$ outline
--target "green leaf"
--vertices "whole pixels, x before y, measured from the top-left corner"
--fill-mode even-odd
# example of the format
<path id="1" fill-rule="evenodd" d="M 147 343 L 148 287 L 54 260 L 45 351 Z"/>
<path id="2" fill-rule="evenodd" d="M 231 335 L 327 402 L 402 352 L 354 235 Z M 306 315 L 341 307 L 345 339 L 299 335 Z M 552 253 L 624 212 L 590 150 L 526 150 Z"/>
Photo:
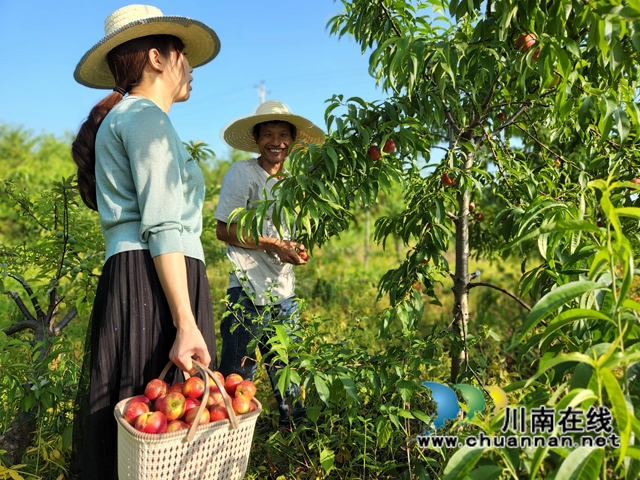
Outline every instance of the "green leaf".
<path id="1" fill-rule="evenodd" d="M 640 312 L 640 303 L 632 299 L 625 299 L 622 303 L 621 305 L 625 308 L 639 312 Z"/>
<path id="2" fill-rule="evenodd" d="M 548 445 L 543 447 L 537 447 L 531 459 L 531 464 L 529 468 L 532 473 L 531 479 L 534 480 L 538 479 L 538 474 L 539 468 L 545 458 L 546 458 L 549 449 Z"/>
<path id="3" fill-rule="evenodd" d="M 618 433 L 620 437 L 620 455 L 618 461 L 617 467 L 619 467 L 625 456 L 629 442 L 631 430 L 631 424 L 624 395 L 616 378 L 613 374 L 610 369 L 606 368 L 598 369 L 598 373 L 606 390 L 612 406 L 612 414 L 618 426 Z"/>
<path id="4" fill-rule="evenodd" d="M 577 42 L 571 38 L 566 36 L 563 40 L 566 47 L 569 52 L 575 56 L 575 57 L 580 58 L 581 55 L 579 46 Z"/>
<path id="5" fill-rule="evenodd" d="M 519 341 L 522 342 L 524 338 L 537 324 L 541 320 L 555 310 L 577 297 L 591 291 L 604 288 L 601 284 L 589 281 L 578 281 L 562 285 L 556 289 L 551 291 L 536 303 L 526 319 L 522 334 L 520 336 Z"/>
<path id="6" fill-rule="evenodd" d="M 464 480 L 469 473 L 481 457 L 486 448 L 464 446 L 451 457 L 445 468 L 442 480 Z"/>
<path id="7" fill-rule="evenodd" d="M 391 437 L 393 430 L 390 422 L 383 416 L 379 416 L 376 420 L 376 429 L 377 437 L 376 441 L 378 446 L 381 447 L 386 446 Z"/>
<path id="8" fill-rule="evenodd" d="M 619 208 L 616 208 L 615 211 L 618 216 L 631 217 L 640 220 L 640 208 L 634 207 L 623 207 Z"/>
<path id="9" fill-rule="evenodd" d="M 375 76 L 375 70 L 379 67 L 379 63 L 380 56 L 384 54 L 386 49 L 391 45 L 401 39 L 398 37 L 393 37 L 388 39 L 384 42 L 375 50 L 371 53 L 369 60 L 369 71 L 370 75 Z"/>
<path id="10" fill-rule="evenodd" d="M 344 386 L 346 393 L 357 402 L 359 403 L 359 398 L 357 394 L 357 388 L 354 382 L 350 377 L 345 374 L 341 372 L 338 375 L 341 381 Z"/>
<path id="11" fill-rule="evenodd" d="M 563 462 L 557 472 L 554 480 L 585 480 L 598 479 L 603 458 L 604 450 L 597 448 L 580 447 L 571 452 Z"/>
<path id="12" fill-rule="evenodd" d="M 287 347 L 290 345 L 291 339 L 287 333 L 285 328 L 284 325 L 275 325 L 275 329 L 276 333 L 278 339 L 282 345 L 282 346 Z"/>
<path id="13" fill-rule="evenodd" d="M 600 229 L 594 224 L 588 221 L 576 220 L 562 220 L 557 222 L 551 222 L 541 227 L 532 230 L 528 230 L 518 237 L 510 242 L 502 248 L 503 251 L 508 250 L 519 243 L 533 238 L 537 238 L 540 235 L 546 233 L 552 233 L 564 231 L 572 231 L 576 230 L 581 231 L 589 231 L 595 233 L 600 233 Z"/>
<path id="14" fill-rule="evenodd" d="M 550 368 L 565 362 L 576 362 L 585 363 L 595 368 L 595 361 L 591 356 L 576 352 L 564 354 L 549 358 L 541 361 L 538 371 L 527 383 L 528 386 L 531 385 L 536 378 Z"/>
<path id="15" fill-rule="evenodd" d="M 73 427 L 72 425 L 68 425 L 64 430 L 61 435 L 62 441 L 62 449 L 65 450 L 69 449 L 71 447 L 73 435 Z"/>
<path id="16" fill-rule="evenodd" d="M 552 320 L 542 334 L 541 341 L 548 337 L 557 330 L 570 323 L 584 319 L 597 319 L 616 323 L 606 315 L 598 311 L 590 309 L 570 309 L 562 312 Z"/>
<path id="17" fill-rule="evenodd" d="M 334 465 L 335 456 L 334 451 L 330 449 L 325 447 L 320 454 L 320 462 L 325 473 L 329 473 L 333 469 Z"/>
<path id="18" fill-rule="evenodd" d="M 396 388 L 402 399 L 406 402 L 410 400 L 415 390 L 416 386 L 415 382 L 401 380 L 396 383 Z"/>
<path id="19" fill-rule="evenodd" d="M 408 419 L 413 419 L 414 417 L 412 413 L 408 410 L 401 408 L 400 407 L 397 411 L 399 417 L 405 418 Z"/>
<path id="20" fill-rule="evenodd" d="M 329 406 L 330 391 L 324 379 L 317 375 L 314 375 L 314 383 L 319 396 L 322 401 L 328 406 Z"/>
<path id="21" fill-rule="evenodd" d="M 279 370 L 278 375 L 278 387 L 281 392 L 286 392 L 290 384 L 290 366 L 286 366 L 286 367 Z"/>
<path id="22" fill-rule="evenodd" d="M 597 401 L 598 397 L 592 390 L 588 389 L 579 388 L 575 388 L 568 393 L 560 400 L 556 406 L 556 410 L 561 410 L 567 408 L 568 406 L 575 407 L 582 404 L 586 402 L 593 403 L 592 401 Z"/>
<path id="23" fill-rule="evenodd" d="M 495 465 L 486 465 L 478 468 L 470 472 L 467 477 L 468 480 L 497 480 L 500 476 L 503 470 L 501 466 Z"/>
<path id="24" fill-rule="evenodd" d="M 624 143 L 628 136 L 631 128 L 630 120 L 623 108 L 619 108 L 617 112 L 618 121 L 617 124 L 618 130 L 620 135 L 621 143 Z M 620 48 L 620 43 L 616 43 L 617 47 Z"/>
<path id="25" fill-rule="evenodd" d="M 36 404 L 36 397 L 35 395 L 32 391 L 31 393 L 22 399 L 21 406 L 22 410 L 29 412 Z"/>

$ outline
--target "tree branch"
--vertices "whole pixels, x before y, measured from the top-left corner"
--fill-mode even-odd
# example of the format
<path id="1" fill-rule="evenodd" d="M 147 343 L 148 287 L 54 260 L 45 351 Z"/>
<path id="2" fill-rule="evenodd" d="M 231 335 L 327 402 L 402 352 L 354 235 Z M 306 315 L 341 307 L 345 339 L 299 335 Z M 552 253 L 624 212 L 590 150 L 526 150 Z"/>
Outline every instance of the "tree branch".
<path id="1" fill-rule="evenodd" d="M 52 332 L 53 336 L 57 336 L 61 330 L 65 328 L 67 325 L 77 314 L 78 313 L 76 307 L 74 306 L 72 310 L 66 314 L 64 318 L 52 329 Z"/>
<path id="2" fill-rule="evenodd" d="M 531 311 L 531 307 L 526 304 L 523 300 L 511 293 L 504 289 L 488 283 L 482 282 L 476 282 L 468 284 L 467 289 L 468 290 L 475 287 L 482 286 L 488 287 L 500 291 L 515 300 L 524 308 L 528 311 Z"/>
<path id="3" fill-rule="evenodd" d="M 20 296 L 17 292 L 9 292 L 8 294 L 14 301 L 22 313 L 27 319 L 36 323 L 36 319 L 27 308 Z"/>
<path id="4" fill-rule="evenodd" d="M 516 124 L 515 126 L 519 129 L 526 135 L 528 136 L 534 141 L 541 147 L 553 155 L 557 157 L 567 164 L 568 161 L 562 155 L 557 153 L 552 150 L 537 138 L 525 129 L 521 127 L 522 126 Z"/>
<path id="5" fill-rule="evenodd" d="M 20 278 L 14 274 L 10 273 L 7 275 L 20 283 L 28 295 L 31 300 L 31 302 L 34 307 L 36 314 L 37 318 L 44 318 L 44 313 L 41 308 L 37 299 L 32 289 L 26 280 Z"/>
<path id="6" fill-rule="evenodd" d="M 48 293 L 49 293 L 49 305 L 47 313 L 47 318 L 50 319 L 53 317 L 54 313 L 57 308 L 59 302 L 58 301 L 57 289 L 58 283 L 58 278 L 52 279 L 50 285 Z"/>
<path id="7" fill-rule="evenodd" d="M 49 230 L 49 228 L 44 225 L 35 215 L 27 203 L 13 194 L 14 193 L 6 185 L 4 191 L 16 202 L 20 205 L 23 211 L 33 218 L 40 227 L 44 230 Z"/>
<path id="8" fill-rule="evenodd" d="M 38 326 L 36 320 L 24 320 L 2 330 L 2 332 L 9 336 L 25 329 L 35 330 Z"/>
<path id="9" fill-rule="evenodd" d="M 396 25 L 388 9 L 384 3 L 385 2 L 381 2 L 381 5 L 386 15 L 390 21 L 392 27 L 398 37 L 401 37 L 402 35 L 400 31 Z"/>
<path id="10" fill-rule="evenodd" d="M 488 106 L 492 99 L 495 91 L 496 84 L 494 82 L 491 87 L 484 100 L 481 107 L 482 111 L 483 115 L 486 110 L 487 110 Z"/>
<path id="11" fill-rule="evenodd" d="M 491 138 L 487 133 L 483 127 L 483 134 L 484 134 L 495 162 L 497 168 L 502 178 L 505 182 L 509 190 L 514 197 L 515 193 L 513 190 L 508 178 L 503 170 L 501 165 L 496 151 L 494 147 L 493 142 Z"/>
<path id="12" fill-rule="evenodd" d="M 513 115 L 500 125 L 500 127 L 491 133 L 491 137 L 497 134 L 503 130 L 510 125 L 514 123 L 517 118 L 530 106 L 530 102 L 525 102 Z"/>
<path id="13" fill-rule="evenodd" d="M 457 134 L 461 132 L 461 128 L 456 124 L 454 119 L 443 98 L 439 98 L 442 103 L 444 110 L 444 112 L 451 126 Z M 390 22 L 393 30 L 398 37 L 402 37 L 402 34 L 393 19 L 390 12 L 384 2 L 381 2 L 381 6 Z M 421 75 L 422 76 L 437 89 L 437 85 L 435 81 L 429 76 L 422 72 Z"/>

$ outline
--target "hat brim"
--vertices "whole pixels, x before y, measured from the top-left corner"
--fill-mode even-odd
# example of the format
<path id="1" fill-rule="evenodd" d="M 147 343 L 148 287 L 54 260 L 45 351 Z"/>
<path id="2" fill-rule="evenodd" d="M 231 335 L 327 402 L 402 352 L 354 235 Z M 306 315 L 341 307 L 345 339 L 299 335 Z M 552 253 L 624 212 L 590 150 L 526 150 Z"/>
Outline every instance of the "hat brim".
<path id="1" fill-rule="evenodd" d="M 232 147 L 239 150 L 256 153 L 260 153 L 259 148 L 253 136 L 253 130 L 254 126 L 260 123 L 271 121 L 285 121 L 293 124 L 296 128 L 296 136 L 295 141 L 307 144 L 315 144 L 320 145 L 324 143 L 325 137 L 325 133 L 317 126 L 305 118 L 297 115 L 272 113 L 270 114 L 254 115 L 242 118 L 231 123 L 225 130 L 223 136 L 225 141 Z"/>
<path id="2" fill-rule="evenodd" d="M 158 16 L 135 21 L 121 27 L 102 39 L 87 52 L 82 58 L 75 69 L 74 78 L 81 84 L 92 88 L 107 89 L 115 87 L 115 82 L 107 62 L 107 54 L 114 48 L 130 40 L 150 35 L 166 34 L 175 36 L 181 39 L 185 46 L 185 51 L 190 64 L 194 68 L 210 62 L 220 52 L 220 42 L 216 33 L 209 27 L 201 22 L 184 17 L 174 16 Z"/>

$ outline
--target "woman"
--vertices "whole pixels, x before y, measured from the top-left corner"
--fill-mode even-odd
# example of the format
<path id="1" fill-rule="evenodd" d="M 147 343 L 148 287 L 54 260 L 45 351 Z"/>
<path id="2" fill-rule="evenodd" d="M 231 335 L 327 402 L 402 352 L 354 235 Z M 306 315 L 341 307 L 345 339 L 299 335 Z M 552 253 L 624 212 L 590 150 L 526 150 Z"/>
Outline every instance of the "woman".
<path id="1" fill-rule="evenodd" d="M 182 17 L 165 16 L 154 6 L 132 5 L 113 12 L 105 22 L 105 36 L 80 61 L 73 76 L 82 84 L 94 88 L 112 88 L 113 92 L 96 105 L 81 128 L 72 148 L 73 157 L 78 167 L 78 187 L 87 206 L 98 211 L 106 246 L 106 260 L 98 286 L 87 336 L 85 356 L 75 409 L 73 453 L 70 472 L 77 478 L 117 479 L 117 427 L 112 410 L 119 400 L 142 393 L 147 382 L 157 377 L 170 358 L 181 371 L 194 373 L 193 358 L 207 365 L 216 357 L 212 307 L 200 240 L 204 182 L 201 171 L 184 147 L 167 116 L 172 103 L 186 101 L 190 96 L 193 67 L 209 62 L 218 54 L 220 44 L 215 32 L 202 23 Z"/>

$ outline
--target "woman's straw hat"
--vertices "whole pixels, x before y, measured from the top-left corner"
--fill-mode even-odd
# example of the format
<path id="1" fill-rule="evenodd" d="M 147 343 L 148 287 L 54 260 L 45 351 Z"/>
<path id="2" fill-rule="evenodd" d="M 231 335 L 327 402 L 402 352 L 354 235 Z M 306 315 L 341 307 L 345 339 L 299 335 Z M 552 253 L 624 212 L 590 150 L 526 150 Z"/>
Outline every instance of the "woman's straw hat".
<path id="1" fill-rule="evenodd" d="M 325 137 L 324 132 L 310 121 L 300 116 L 292 114 L 289 109 L 283 102 L 273 101 L 267 101 L 258 106 L 254 115 L 251 115 L 232 122 L 225 130 L 223 135 L 226 142 L 231 146 L 239 150 L 257 153 L 260 153 L 258 146 L 253 136 L 253 129 L 256 124 L 269 121 L 285 121 L 294 125 L 297 130 L 295 141 L 310 144 L 323 144 Z"/>
<path id="2" fill-rule="evenodd" d="M 149 35 L 164 34 L 172 35 L 181 39 L 185 46 L 185 51 L 190 64 L 194 68 L 210 61 L 217 55 L 220 49 L 220 42 L 215 32 L 203 23 L 185 17 L 173 16 L 166 16 L 156 7 L 145 5 L 130 5 L 117 10 L 107 17 L 105 21 L 105 37 L 90 49 L 82 58 L 75 69 L 74 78 L 81 84 L 94 88 L 115 88 L 115 82 L 107 63 L 107 54 L 115 47 L 133 39 Z"/>

